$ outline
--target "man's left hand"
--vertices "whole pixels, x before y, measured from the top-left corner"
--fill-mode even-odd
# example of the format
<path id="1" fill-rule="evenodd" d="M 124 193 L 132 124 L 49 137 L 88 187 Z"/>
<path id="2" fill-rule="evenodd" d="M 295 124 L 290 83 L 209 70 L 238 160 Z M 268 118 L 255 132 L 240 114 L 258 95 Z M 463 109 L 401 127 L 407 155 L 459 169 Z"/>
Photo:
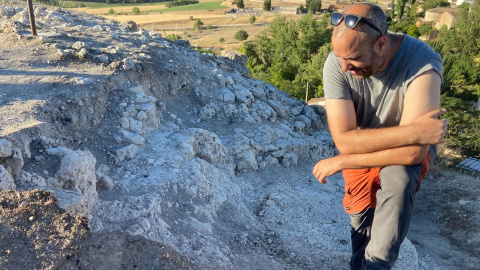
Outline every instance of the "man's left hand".
<path id="1" fill-rule="evenodd" d="M 327 182 L 325 178 L 336 174 L 342 170 L 344 169 L 341 164 L 343 163 L 341 162 L 344 156 L 340 155 L 334 157 L 322 160 L 321 160 L 314 166 L 313 171 L 314 176 L 323 184 L 326 184 Z"/>

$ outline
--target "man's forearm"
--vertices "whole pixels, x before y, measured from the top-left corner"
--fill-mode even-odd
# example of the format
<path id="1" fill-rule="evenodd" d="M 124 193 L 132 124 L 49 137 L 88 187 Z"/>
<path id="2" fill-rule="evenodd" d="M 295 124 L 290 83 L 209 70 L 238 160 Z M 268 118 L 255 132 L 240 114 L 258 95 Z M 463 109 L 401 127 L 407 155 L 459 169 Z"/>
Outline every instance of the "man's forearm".
<path id="1" fill-rule="evenodd" d="M 341 154 L 357 154 L 372 153 L 384 150 L 412 145 L 419 142 L 416 135 L 417 132 L 413 125 L 406 125 L 404 126 L 400 126 L 376 129 L 363 129 L 353 130 L 342 133 L 342 135 L 337 137 L 336 145 Z"/>
<path id="2" fill-rule="evenodd" d="M 350 154 L 338 156 L 341 168 L 342 169 L 357 169 L 364 168 L 381 167 L 393 165 L 402 165 L 409 166 L 419 164 L 424 159 L 428 152 L 429 146 L 427 145 L 412 145 L 408 146 L 395 148 L 369 153 L 361 154 Z"/>
<path id="3" fill-rule="evenodd" d="M 403 165 L 407 166 L 419 164 L 424 159 L 428 152 L 429 146 L 427 145 L 413 145 L 411 146 L 401 147 L 363 154 L 343 154 L 327 159 L 321 160 L 314 166 L 313 173 L 318 180 L 322 183 L 326 183 L 325 178 L 333 175 L 345 169 L 358 169 L 380 167 L 395 165 Z"/>

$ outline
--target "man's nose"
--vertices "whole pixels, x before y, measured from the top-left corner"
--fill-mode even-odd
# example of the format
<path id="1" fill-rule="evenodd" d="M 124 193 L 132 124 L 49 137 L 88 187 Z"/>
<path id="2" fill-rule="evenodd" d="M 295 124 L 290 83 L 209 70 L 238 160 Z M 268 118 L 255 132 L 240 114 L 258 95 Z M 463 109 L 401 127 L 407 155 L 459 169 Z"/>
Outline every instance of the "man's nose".
<path id="1" fill-rule="evenodd" d="M 342 72 L 346 72 L 346 71 L 350 70 L 351 66 L 352 65 L 348 62 L 350 61 L 345 60 L 341 62 L 342 66 Z"/>

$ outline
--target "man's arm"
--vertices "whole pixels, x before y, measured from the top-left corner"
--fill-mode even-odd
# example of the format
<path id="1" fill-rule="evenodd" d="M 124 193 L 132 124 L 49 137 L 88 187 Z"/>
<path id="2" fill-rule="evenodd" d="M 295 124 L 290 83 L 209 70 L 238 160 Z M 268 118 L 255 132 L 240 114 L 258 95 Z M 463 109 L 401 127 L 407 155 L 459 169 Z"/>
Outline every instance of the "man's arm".
<path id="1" fill-rule="evenodd" d="M 346 124 L 334 123 L 334 131 L 331 130 L 335 142 L 338 143 L 336 136 L 354 131 L 347 136 L 354 136 L 355 134 L 361 137 L 356 143 L 362 142 L 362 145 L 356 145 L 356 149 L 360 149 L 361 154 L 345 154 L 341 150 L 341 155 L 328 159 L 322 160 L 315 165 L 313 173 L 322 183 L 326 183 L 325 178 L 334 174 L 344 169 L 352 169 L 374 167 L 381 167 L 391 165 L 414 165 L 419 163 L 427 154 L 430 143 L 422 144 L 412 142 L 398 135 L 409 136 L 413 135 L 407 131 L 414 132 L 425 132 L 430 133 L 424 135 L 420 133 L 421 137 L 428 137 L 430 141 L 433 138 L 438 137 L 438 139 L 434 139 L 432 144 L 439 142 L 443 137 L 448 121 L 435 119 L 440 113 L 439 108 L 441 80 L 439 75 L 434 71 L 427 71 L 415 79 L 409 86 L 404 99 L 404 104 L 402 116 L 399 127 L 395 127 L 375 130 L 369 130 L 365 133 L 360 130 L 348 130 L 343 132 L 339 131 L 343 129 L 347 126 L 352 126 L 351 119 L 345 118 L 349 113 L 348 110 L 344 116 L 334 108 L 334 115 L 340 115 L 340 119 L 348 122 Z M 376 149 L 382 147 L 386 148 L 370 152 L 361 152 L 362 151 L 375 149 L 365 144 L 369 143 L 375 144 Z M 351 143 L 340 140 L 344 147 L 349 147 Z M 397 142 L 396 139 L 409 143 L 404 146 Z M 379 138 L 379 136 L 390 136 L 390 138 Z M 329 120 L 329 125 L 332 119 L 330 113 Z M 354 114 L 353 121 L 356 122 Z M 368 136 L 375 136 L 369 139 Z M 332 108 L 328 107 L 327 111 Z M 434 131 L 429 130 L 431 127 Z M 387 142 L 391 142 L 390 146 Z"/>
<path id="2" fill-rule="evenodd" d="M 406 93 L 404 101 L 404 109 L 400 126 L 387 128 L 358 130 L 356 127 L 356 117 L 352 100 L 330 99 L 326 99 L 327 114 L 330 130 L 335 143 L 341 154 L 368 153 L 415 144 L 436 144 L 440 142 L 446 124 L 446 120 L 436 120 L 437 116 L 445 113 L 445 110 L 438 110 L 441 82 L 440 76 L 435 71 L 431 70 L 424 73 L 411 82 Z M 432 114 L 427 116 L 426 113 L 432 111 Z M 438 103 L 432 104 L 433 100 Z"/>

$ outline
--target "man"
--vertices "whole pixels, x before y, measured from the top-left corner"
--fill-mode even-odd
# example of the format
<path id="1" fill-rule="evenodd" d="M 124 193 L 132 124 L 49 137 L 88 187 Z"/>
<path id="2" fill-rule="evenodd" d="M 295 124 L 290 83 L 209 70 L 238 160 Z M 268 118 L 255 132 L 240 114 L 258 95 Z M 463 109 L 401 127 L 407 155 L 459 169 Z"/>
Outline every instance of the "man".
<path id="1" fill-rule="evenodd" d="M 351 234 L 352 248 L 351 269 L 390 269 L 397 259 L 400 246 L 406 236 L 413 212 L 415 194 L 435 155 L 435 146 L 444 136 L 448 121 L 436 119 L 446 111 L 439 108 L 442 79 L 442 58 L 423 42 L 403 34 L 387 32 L 387 23 L 383 11 L 377 6 L 369 4 L 357 4 L 348 7 L 343 13 L 334 13 L 330 21 L 334 27 L 332 38 L 333 51 L 324 64 L 324 88 L 329 128 L 340 155 L 320 161 L 314 166 L 313 173 L 320 182 L 326 183 L 325 178 L 342 170 L 345 181 L 344 209 L 351 217 Z"/>

